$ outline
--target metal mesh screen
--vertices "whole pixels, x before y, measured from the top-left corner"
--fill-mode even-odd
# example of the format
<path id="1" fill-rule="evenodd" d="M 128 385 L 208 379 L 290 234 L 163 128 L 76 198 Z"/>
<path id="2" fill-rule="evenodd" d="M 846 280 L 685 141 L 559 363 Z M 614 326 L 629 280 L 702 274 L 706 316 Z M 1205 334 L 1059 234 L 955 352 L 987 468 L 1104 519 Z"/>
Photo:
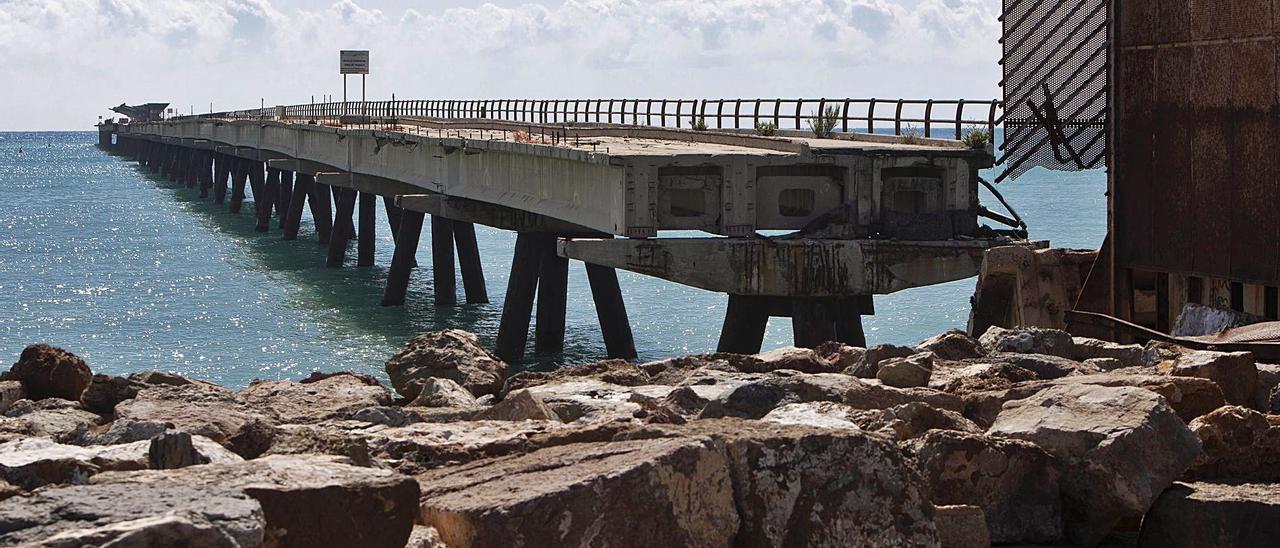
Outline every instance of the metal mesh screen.
<path id="1" fill-rule="evenodd" d="M 1003 153 L 999 163 L 1006 167 L 996 181 L 1016 177 L 1036 167 L 1060 170 L 1078 170 L 1094 168 L 1105 163 L 1108 77 L 1107 70 L 1109 0 L 1004 0 L 1003 27 L 1003 86 L 1005 108 Z"/>

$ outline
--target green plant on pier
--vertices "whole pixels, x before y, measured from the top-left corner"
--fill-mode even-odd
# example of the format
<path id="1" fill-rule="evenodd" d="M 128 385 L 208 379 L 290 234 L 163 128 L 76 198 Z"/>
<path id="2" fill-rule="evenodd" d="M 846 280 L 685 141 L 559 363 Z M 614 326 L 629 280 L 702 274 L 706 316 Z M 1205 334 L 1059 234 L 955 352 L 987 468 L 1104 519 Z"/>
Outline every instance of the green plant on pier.
<path id="1" fill-rule="evenodd" d="M 762 136 L 772 136 L 776 134 L 777 128 L 777 124 L 766 122 L 757 122 L 755 125 L 756 132 Z"/>
<path id="2" fill-rule="evenodd" d="M 833 106 L 827 106 L 816 116 L 809 119 L 809 126 L 814 135 L 819 138 L 831 138 L 840 119 L 840 111 L 839 107 Z"/>
<path id="3" fill-rule="evenodd" d="M 985 149 L 987 145 L 992 142 L 991 135 L 989 131 L 976 127 L 971 127 L 964 131 L 961 140 L 969 147 L 975 149 Z"/>
<path id="4" fill-rule="evenodd" d="M 923 143 L 923 140 L 920 129 L 912 125 L 908 124 L 905 128 L 903 128 L 900 134 L 902 140 L 905 144 L 918 145 Z"/>
<path id="5" fill-rule="evenodd" d="M 691 126 L 692 129 L 696 131 L 706 131 L 708 128 L 705 117 L 701 117 L 694 120 Z"/>

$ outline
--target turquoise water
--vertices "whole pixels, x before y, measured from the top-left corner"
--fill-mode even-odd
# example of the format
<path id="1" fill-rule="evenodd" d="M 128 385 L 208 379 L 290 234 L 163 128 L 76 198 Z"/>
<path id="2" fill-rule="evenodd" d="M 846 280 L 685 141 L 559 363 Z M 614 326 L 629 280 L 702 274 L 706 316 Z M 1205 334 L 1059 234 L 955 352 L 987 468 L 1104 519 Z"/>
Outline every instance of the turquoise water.
<path id="1" fill-rule="evenodd" d="M 254 232 L 251 204 L 237 215 L 198 198 L 198 191 L 178 188 L 96 148 L 96 132 L 0 134 L 0 361 L 12 362 L 27 343 L 48 342 L 84 356 L 96 371 L 116 373 L 159 368 L 238 387 L 254 379 L 299 378 L 314 370 L 348 369 L 381 375 L 383 361 L 414 334 L 454 326 L 478 333 L 489 344 L 496 333 L 515 235 L 477 226 L 491 305 L 433 309 L 428 245 L 422 246 L 405 307 L 378 307 L 392 250 L 391 237 L 379 207 L 377 268 L 324 269 L 324 254 L 307 222 L 294 242 Z M 726 297 L 620 271 L 621 283 L 641 359 L 714 350 L 723 316 Z M 1031 226 L 1031 235 L 1059 246 L 1097 248 L 1105 234 L 1105 178 L 1101 172 L 1063 173 L 1037 171 L 1002 186 L 1001 191 Z M 907 344 L 966 323 L 973 279 L 876 298 L 877 315 L 864 319 L 869 342 Z M 603 358 L 603 347 L 583 268 L 577 263 L 571 267 L 565 354 L 531 357 L 541 367 Z M 765 347 L 786 346 L 791 338 L 789 319 L 774 319 L 769 326 Z"/>

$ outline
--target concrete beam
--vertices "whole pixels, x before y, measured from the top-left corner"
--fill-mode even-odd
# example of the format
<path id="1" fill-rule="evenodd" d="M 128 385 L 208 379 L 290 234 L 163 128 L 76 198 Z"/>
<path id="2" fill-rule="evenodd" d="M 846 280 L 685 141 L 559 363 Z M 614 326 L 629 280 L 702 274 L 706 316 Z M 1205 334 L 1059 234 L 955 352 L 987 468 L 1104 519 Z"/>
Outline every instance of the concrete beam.
<path id="1" fill-rule="evenodd" d="M 280 170 L 285 171 L 315 175 L 319 173 L 332 173 L 341 171 L 339 168 L 311 161 L 289 158 L 273 158 L 266 161 L 269 167 Z"/>
<path id="2" fill-rule="evenodd" d="M 315 173 L 316 181 L 319 183 L 337 187 L 354 189 L 360 192 L 385 196 L 393 196 L 422 193 L 423 189 L 398 181 L 377 177 L 329 170 Z"/>
<path id="3" fill-rule="evenodd" d="M 1012 244 L 1010 240 L 981 240 L 934 242 L 904 242 L 900 241 L 739 238 L 718 238 L 660 239 L 641 239 L 562 240 L 559 245 L 560 256 L 589 263 L 618 268 L 716 292 L 751 296 L 807 297 L 840 297 L 891 293 L 911 288 L 964 279 L 978 274 L 984 251 L 994 246 Z"/>
<path id="4" fill-rule="evenodd" d="M 607 234 L 581 226 L 537 214 L 508 207 L 465 199 L 449 197 L 437 194 L 411 194 L 397 196 L 396 204 L 407 210 L 427 213 L 458 221 L 468 222 L 516 232 L 547 233 L 565 237 L 602 238 Z"/>

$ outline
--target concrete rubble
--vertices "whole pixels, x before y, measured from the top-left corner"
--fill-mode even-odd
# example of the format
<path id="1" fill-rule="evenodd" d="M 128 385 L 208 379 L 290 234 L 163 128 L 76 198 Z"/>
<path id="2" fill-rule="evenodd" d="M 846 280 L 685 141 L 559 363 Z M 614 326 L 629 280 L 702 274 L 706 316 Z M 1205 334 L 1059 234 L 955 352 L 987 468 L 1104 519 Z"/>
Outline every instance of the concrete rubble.
<path id="1" fill-rule="evenodd" d="M 480 347 L 472 335 L 457 330 L 421 335 L 386 363 L 391 385 L 354 373 L 317 374 L 300 381 L 257 381 L 238 391 L 164 372 L 95 376 L 82 359 L 55 347 L 33 346 L 0 384 L 0 545 L 472 547 L 477 546 L 923 546 L 1058 545 L 1229 546 L 1272 542 L 1280 515 L 1280 418 L 1270 405 L 1280 370 L 1245 353 L 1195 352 L 1165 345 L 1117 345 L 1046 329 L 993 329 L 979 338 L 949 331 L 913 346 L 785 348 L 754 356 L 715 354 L 676 357 L 643 364 L 612 360 L 543 372 L 515 372 Z"/>

